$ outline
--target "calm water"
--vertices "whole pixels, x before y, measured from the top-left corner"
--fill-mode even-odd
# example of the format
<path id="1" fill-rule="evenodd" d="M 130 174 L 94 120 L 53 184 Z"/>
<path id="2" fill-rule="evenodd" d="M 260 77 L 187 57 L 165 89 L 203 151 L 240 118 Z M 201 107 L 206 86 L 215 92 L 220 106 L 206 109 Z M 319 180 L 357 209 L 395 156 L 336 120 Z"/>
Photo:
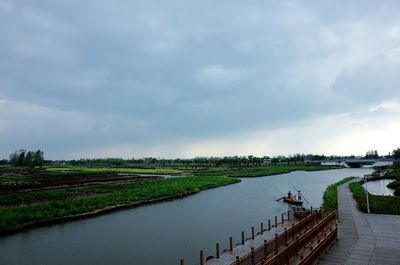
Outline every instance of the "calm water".
<path id="1" fill-rule="evenodd" d="M 394 190 L 386 187 L 388 184 L 394 181 L 395 180 L 389 179 L 383 179 L 381 180 L 373 181 L 369 181 L 367 184 L 369 193 L 377 195 L 393 195 Z M 363 187 L 366 188 L 366 184 L 364 182 Z"/>
<path id="2" fill-rule="evenodd" d="M 241 183 L 204 191 L 186 198 L 117 212 L 98 217 L 36 229 L 10 236 L 0 238 L 0 264 L 12 265 L 37 264 L 86 265 L 90 264 L 103 265 L 107 264 L 132 265 L 177 265 L 181 256 L 185 257 L 185 264 L 198 264 L 199 249 L 204 249 L 207 255 L 213 255 L 215 242 L 220 242 L 223 250 L 226 246 L 229 236 L 233 236 L 236 243 L 240 237 L 240 231 L 244 228 L 249 238 L 251 225 L 258 227 L 259 223 L 280 214 L 288 209 L 285 203 L 275 201 L 290 190 L 294 191 L 293 185 L 301 190 L 305 198 L 311 203 L 307 206 L 319 207 L 322 202 L 322 194 L 327 185 L 349 176 L 361 176 L 372 173 L 372 169 L 342 169 L 316 172 L 298 172 L 267 177 L 243 179 Z"/>

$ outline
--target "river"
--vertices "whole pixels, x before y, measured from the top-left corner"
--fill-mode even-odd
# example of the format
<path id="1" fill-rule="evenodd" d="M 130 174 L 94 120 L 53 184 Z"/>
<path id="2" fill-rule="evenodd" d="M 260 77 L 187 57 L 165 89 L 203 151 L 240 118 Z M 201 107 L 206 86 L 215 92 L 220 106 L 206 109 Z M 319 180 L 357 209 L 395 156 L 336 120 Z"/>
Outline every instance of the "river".
<path id="1" fill-rule="evenodd" d="M 310 172 L 299 171 L 274 176 L 253 178 L 243 178 L 240 183 L 208 190 L 183 198 L 116 212 L 101 216 L 30 230 L 13 235 L 0 238 L 0 264 L 15 265 L 35 264 L 42 265 L 71 265 L 87 265 L 91 264 L 102 265 L 116 264 L 121 265 L 177 265 L 181 256 L 185 258 L 185 264 L 198 264 L 199 249 L 204 249 L 207 256 L 213 255 L 216 242 L 220 242 L 222 250 L 226 248 L 229 236 L 233 236 L 235 243 L 239 241 L 241 230 L 245 230 L 248 238 L 252 224 L 258 228 L 260 223 L 280 214 L 288 209 L 288 204 L 275 201 L 291 190 L 294 194 L 294 187 L 298 188 L 309 202 L 307 206 L 320 207 L 323 192 L 328 185 L 349 176 L 361 176 L 372 173 L 372 169 L 360 169 L 344 169 Z"/>

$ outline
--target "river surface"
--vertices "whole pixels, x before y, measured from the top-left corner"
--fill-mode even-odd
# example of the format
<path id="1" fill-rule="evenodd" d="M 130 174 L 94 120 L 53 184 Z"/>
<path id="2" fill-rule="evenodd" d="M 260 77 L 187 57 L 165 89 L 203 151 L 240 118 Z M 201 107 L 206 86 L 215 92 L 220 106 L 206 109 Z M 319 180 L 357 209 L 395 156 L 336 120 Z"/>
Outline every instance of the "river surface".
<path id="1" fill-rule="evenodd" d="M 393 179 L 381 179 L 383 180 L 370 181 L 366 184 L 365 182 L 363 185 L 364 188 L 368 189 L 368 192 L 375 195 L 393 195 L 394 191 L 394 190 L 387 187 L 388 184 L 394 181 Z"/>
<path id="2" fill-rule="evenodd" d="M 274 176 L 253 178 L 243 178 L 240 183 L 204 191 L 188 197 L 116 212 L 101 216 L 35 229 L 9 236 L 0 238 L 0 264 L 67 265 L 108 265 L 112 264 L 125 265 L 178 265 L 180 257 L 185 257 L 185 264 L 198 264 L 199 249 L 204 249 L 206 256 L 214 255 L 215 243 L 220 241 L 222 250 L 227 248 L 228 237 L 232 235 L 236 244 L 239 240 L 242 229 L 246 232 L 246 237 L 250 237 L 251 226 L 259 227 L 260 222 L 267 222 L 267 220 L 288 210 L 288 204 L 275 201 L 291 190 L 293 194 L 296 188 L 300 189 L 309 206 L 317 207 L 321 206 L 323 192 L 328 185 L 349 176 L 361 176 L 372 173 L 371 169 L 359 169 L 344 169 L 310 172 L 299 171 Z"/>

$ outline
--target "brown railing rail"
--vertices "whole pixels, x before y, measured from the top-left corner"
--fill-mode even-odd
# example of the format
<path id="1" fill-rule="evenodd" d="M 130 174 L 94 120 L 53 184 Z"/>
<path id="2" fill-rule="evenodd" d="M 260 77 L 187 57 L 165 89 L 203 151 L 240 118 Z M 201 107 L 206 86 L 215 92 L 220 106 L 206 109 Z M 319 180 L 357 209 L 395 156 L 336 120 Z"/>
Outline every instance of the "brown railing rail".
<path id="1" fill-rule="evenodd" d="M 280 234 L 275 234 L 275 237 L 269 240 L 264 240 L 264 243 L 254 248 L 249 249 L 249 252 L 241 257 L 237 256 L 235 261 L 229 265 L 270 265 L 287 264 L 291 263 L 296 264 L 309 264 L 316 261 L 321 254 L 337 239 L 337 228 L 336 223 L 337 215 L 336 210 L 326 215 L 321 209 L 313 209 L 311 213 L 300 221 L 287 228 Z M 274 221 L 269 219 L 267 229 L 264 229 L 264 224 L 260 223 L 260 232 L 257 234 L 263 234 L 264 231 L 270 231 L 272 227 L 277 227 L 278 223 L 284 225 L 284 221 L 294 218 L 292 210 L 281 214 L 279 219 L 276 215 Z M 212 260 L 216 261 L 220 256 L 220 244 L 216 243 L 216 253 Z M 201 249 L 200 254 L 200 265 L 205 265 L 205 253 Z M 229 239 L 229 251 L 233 251 L 233 240 L 231 236 Z M 244 231 L 242 231 L 241 245 L 245 245 L 245 240 Z M 255 230 L 252 226 L 251 233 L 251 239 L 255 238 Z M 185 264 L 182 258 L 181 264 Z"/>
<path id="2" fill-rule="evenodd" d="M 270 256 L 279 251 L 282 247 L 286 245 L 291 241 L 295 239 L 295 236 L 299 234 L 306 229 L 310 228 L 323 217 L 320 210 L 314 210 L 312 214 L 308 215 L 308 216 L 292 226 L 290 229 L 286 229 L 281 235 L 275 234 L 275 238 L 268 241 L 264 241 L 264 244 L 254 249 L 246 255 L 238 258 L 235 262 L 231 263 L 231 265 L 252 265 L 257 264 L 268 258 Z"/>
<path id="3" fill-rule="evenodd" d="M 310 229 L 298 237 L 296 236 L 295 240 L 287 244 L 262 262 L 259 264 L 266 265 L 271 265 L 288 264 L 294 257 L 298 257 L 300 252 L 304 252 L 304 254 L 300 255 L 299 262 L 292 262 L 295 264 L 312 264 L 312 262 L 317 260 L 321 253 L 336 240 L 337 236 L 336 217 L 336 210 L 321 220 Z M 322 241 L 318 238 L 322 234 L 323 238 Z"/>

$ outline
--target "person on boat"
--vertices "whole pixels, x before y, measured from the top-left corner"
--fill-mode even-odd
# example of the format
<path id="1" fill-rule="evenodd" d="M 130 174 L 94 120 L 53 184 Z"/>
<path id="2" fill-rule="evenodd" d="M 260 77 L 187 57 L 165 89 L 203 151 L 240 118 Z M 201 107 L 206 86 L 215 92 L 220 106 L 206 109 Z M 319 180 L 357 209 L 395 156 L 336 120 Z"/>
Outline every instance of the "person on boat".
<path id="1" fill-rule="evenodd" d="M 298 201 L 301 201 L 301 197 L 302 197 L 300 190 L 299 189 L 297 196 Z"/>
<path id="2" fill-rule="evenodd" d="M 292 199 L 292 195 L 290 190 L 287 195 L 288 195 L 288 198 L 289 200 Z"/>

